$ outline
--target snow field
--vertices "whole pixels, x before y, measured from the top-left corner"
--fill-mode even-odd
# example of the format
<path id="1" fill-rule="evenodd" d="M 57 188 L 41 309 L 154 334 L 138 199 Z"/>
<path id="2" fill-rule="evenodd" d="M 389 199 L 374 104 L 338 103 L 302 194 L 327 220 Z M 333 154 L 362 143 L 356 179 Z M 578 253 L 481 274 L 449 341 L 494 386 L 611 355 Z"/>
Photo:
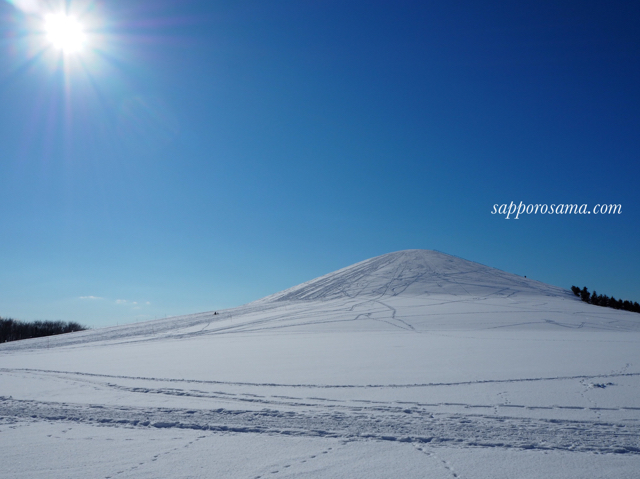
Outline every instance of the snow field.
<path id="1" fill-rule="evenodd" d="M 384 479 L 393 477 L 447 479 L 457 478 L 496 479 L 522 478 L 579 479 L 587 477 L 595 479 L 633 479 L 637 476 L 638 456 L 554 451 L 512 450 L 500 448 L 465 448 L 368 440 L 348 441 L 332 438 L 286 437 L 247 433 L 218 433 L 188 430 L 102 426 L 41 421 L 0 423 L 3 458 L 3 479 L 65 479 L 74 477 L 155 479 L 165 477 L 180 479 L 231 477 L 258 479 L 272 478 L 319 479 L 331 478 L 358 479 Z"/>
<path id="2" fill-rule="evenodd" d="M 564 290 L 439 253 L 413 250 L 372 259 L 238 308 L 131 325 L 0 345 L 0 451 L 11 477 L 369 477 L 497 478 L 502 477 L 637 477 L 640 464 L 640 315 L 586 305 Z"/>

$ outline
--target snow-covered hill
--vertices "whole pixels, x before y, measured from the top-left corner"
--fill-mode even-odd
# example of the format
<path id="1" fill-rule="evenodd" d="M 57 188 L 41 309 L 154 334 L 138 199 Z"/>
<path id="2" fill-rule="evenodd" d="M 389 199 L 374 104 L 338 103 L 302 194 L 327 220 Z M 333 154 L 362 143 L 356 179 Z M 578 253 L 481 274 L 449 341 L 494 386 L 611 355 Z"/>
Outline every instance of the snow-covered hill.
<path id="1" fill-rule="evenodd" d="M 405 250 L 369 259 L 286 290 L 266 298 L 267 301 L 327 300 L 331 299 L 397 296 L 449 295 L 460 296 L 510 296 L 514 295 L 567 296 L 566 290 L 535 281 L 453 256 L 431 250 Z"/>
<path id="2" fill-rule="evenodd" d="M 435 251 L 407 250 L 373 258 L 237 308 L 83 332 L 0 345 L 0 445 L 8 477 L 474 477 L 632 477 L 640 467 L 640 315 L 584 304 L 565 290 Z M 82 458 L 70 459 L 61 451 L 82 449 Z"/>

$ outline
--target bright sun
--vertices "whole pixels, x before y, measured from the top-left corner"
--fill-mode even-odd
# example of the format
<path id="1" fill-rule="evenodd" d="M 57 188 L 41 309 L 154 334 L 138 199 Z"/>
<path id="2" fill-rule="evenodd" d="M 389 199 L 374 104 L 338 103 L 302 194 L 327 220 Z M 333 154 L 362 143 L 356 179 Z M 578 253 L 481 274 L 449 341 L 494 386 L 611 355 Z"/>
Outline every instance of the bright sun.
<path id="1" fill-rule="evenodd" d="M 62 14 L 50 14 L 45 19 L 45 28 L 47 39 L 52 43 L 54 47 L 65 53 L 74 53 L 81 50 L 85 41 L 85 35 L 82 26 L 75 18 Z"/>

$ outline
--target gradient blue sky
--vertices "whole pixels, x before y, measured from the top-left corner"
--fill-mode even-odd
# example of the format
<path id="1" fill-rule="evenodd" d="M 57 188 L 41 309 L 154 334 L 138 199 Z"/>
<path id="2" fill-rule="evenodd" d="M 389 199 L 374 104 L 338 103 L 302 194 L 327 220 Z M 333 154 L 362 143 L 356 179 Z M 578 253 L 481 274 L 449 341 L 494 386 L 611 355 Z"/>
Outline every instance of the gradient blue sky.
<path id="1" fill-rule="evenodd" d="M 640 193 L 638 189 L 640 141 L 640 2 L 592 1 L 453 2 L 130 0 L 123 2 L 67 2 L 89 28 L 89 47 L 79 56 L 64 59 L 43 42 L 39 13 L 20 11 L 20 0 L 0 2 L 0 316 L 26 320 L 72 320 L 96 327 L 240 305 L 370 257 L 408 248 L 434 249 L 560 286 L 586 285 L 599 292 L 640 301 Z M 527 216 L 515 221 L 490 213 L 494 203 L 622 203 L 621 216 Z"/>

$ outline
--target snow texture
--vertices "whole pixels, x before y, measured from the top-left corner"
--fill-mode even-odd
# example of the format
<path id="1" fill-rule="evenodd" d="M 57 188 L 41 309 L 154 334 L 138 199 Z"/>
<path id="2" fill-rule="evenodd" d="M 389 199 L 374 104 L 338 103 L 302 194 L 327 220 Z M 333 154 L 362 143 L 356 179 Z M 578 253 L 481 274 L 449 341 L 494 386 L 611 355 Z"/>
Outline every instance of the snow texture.
<path id="1" fill-rule="evenodd" d="M 585 304 L 565 290 L 435 251 L 409 250 L 376 257 L 235 309 L 185 316 L 0 345 L 0 449 L 3 459 L 3 477 L 293 477 L 368 477 L 496 478 L 501 477 L 636 477 L 640 466 L 640 315 Z"/>

